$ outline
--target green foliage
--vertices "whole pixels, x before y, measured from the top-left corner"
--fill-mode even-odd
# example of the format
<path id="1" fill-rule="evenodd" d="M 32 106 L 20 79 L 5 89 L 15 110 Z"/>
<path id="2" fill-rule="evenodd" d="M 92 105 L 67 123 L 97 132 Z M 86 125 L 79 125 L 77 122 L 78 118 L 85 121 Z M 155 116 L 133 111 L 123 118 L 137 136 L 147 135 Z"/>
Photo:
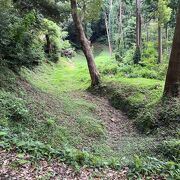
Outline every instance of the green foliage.
<path id="1" fill-rule="evenodd" d="M 111 62 L 108 64 L 102 64 L 98 66 L 100 70 L 100 72 L 101 74 L 106 76 L 107 75 L 114 75 L 118 73 L 118 66 L 116 62 Z"/>
<path id="2" fill-rule="evenodd" d="M 49 36 L 49 38 L 51 49 L 48 50 L 50 51 L 48 55 L 49 60 L 53 62 L 57 62 L 59 59 L 62 50 L 70 48 L 70 44 L 69 41 L 65 40 L 68 34 L 65 30 L 64 32 L 60 26 L 59 26 L 54 22 L 47 19 L 44 19 L 42 23 L 42 33 Z M 45 45 L 48 42 L 44 42 Z"/>
<path id="3" fill-rule="evenodd" d="M 53 126 L 55 125 L 55 120 L 51 118 L 47 119 L 47 122 L 46 122 L 48 126 L 52 127 Z"/>
<path id="4" fill-rule="evenodd" d="M 155 104 L 148 106 L 144 109 L 142 109 L 138 116 L 136 120 L 137 125 L 141 131 L 148 132 L 146 131 L 152 130 L 165 126 L 169 126 L 173 124 L 177 124 L 178 126 L 178 123 L 180 115 L 180 104 L 178 99 L 172 99 L 170 100 L 166 100 L 159 102 L 156 103 L 158 104 Z M 179 126 L 175 127 L 178 128 L 178 127 Z"/>
<path id="5" fill-rule="evenodd" d="M 172 161 L 169 161 L 165 162 L 158 159 L 154 157 L 143 157 L 135 156 L 134 161 L 130 168 L 129 176 L 130 180 L 132 178 L 140 178 L 140 179 L 144 177 L 151 179 L 152 178 L 158 177 L 170 179 L 179 179 L 179 175 L 180 173 L 179 168 L 180 170 L 180 164 Z"/>
<path id="6" fill-rule="evenodd" d="M 98 168 L 103 167 L 108 167 L 119 168 L 119 165 L 117 161 L 111 160 L 107 161 L 104 159 L 98 156 L 93 155 L 87 151 L 82 151 L 71 148 L 65 147 L 62 149 L 55 149 L 50 146 L 39 141 L 35 141 L 29 137 L 26 141 L 18 139 L 18 138 L 15 134 L 11 134 L 9 129 L 5 128 L 4 128 L 0 126 L 0 147 L 4 148 L 8 150 L 17 150 L 15 151 L 22 154 L 18 155 L 19 159 L 18 164 L 26 164 L 30 161 L 27 162 L 23 161 L 23 154 L 27 154 L 27 152 L 30 156 L 30 160 L 33 161 L 43 160 L 45 159 L 49 160 L 55 158 L 59 160 L 61 162 L 66 162 L 66 163 L 71 165 L 78 169 L 82 166 L 94 167 Z"/>
<path id="7" fill-rule="evenodd" d="M 172 140 L 163 141 L 158 147 L 158 152 L 163 154 L 164 156 L 170 160 L 178 162 L 180 161 L 180 141 L 176 139 L 172 139 Z"/>
<path id="8" fill-rule="evenodd" d="M 158 0 L 158 7 L 157 14 L 158 20 L 160 25 L 164 25 L 165 24 L 170 20 L 171 14 L 171 9 L 172 8 L 168 7 L 169 3 L 169 0 Z"/>
<path id="9" fill-rule="evenodd" d="M 102 138 L 105 134 L 105 131 L 103 125 L 101 125 L 98 121 L 98 120 L 92 118 L 86 117 L 79 117 L 77 120 L 78 123 L 81 128 L 84 132 L 86 134 L 91 137 L 99 136 L 101 137 L 102 135 Z"/>
<path id="10" fill-rule="evenodd" d="M 86 1 L 80 0 L 78 3 L 80 9 L 78 10 L 80 11 L 79 14 L 85 21 L 85 22 L 94 21 L 92 20 L 97 20 L 99 16 L 101 7 L 102 0 L 88 0 Z"/>
<path id="11" fill-rule="evenodd" d="M 34 12 L 30 12 L 25 15 L 26 16 L 20 17 L 19 15 L 12 6 L 11 8 L 7 9 L 3 9 L 0 13 L 0 17 L 2 20 L 0 24 L 0 29 L 3 35 L 0 39 L 0 51 L 1 57 L 5 64 L 6 64 L 13 69 L 17 69 L 21 67 L 22 66 L 26 66 L 28 67 L 43 60 L 44 58 L 43 50 L 42 46 L 38 40 L 37 38 L 37 34 L 36 33 L 38 28 L 37 26 L 38 22 L 38 18 Z"/>
<path id="12" fill-rule="evenodd" d="M 148 64 L 155 65 L 157 62 L 158 55 L 157 52 L 156 44 L 153 43 L 155 42 L 148 42 L 145 44 L 145 48 L 142 49 L 142 62 L 140 62 L 146 65 L 150 65 Z"/>
<path id="13" fill-rule="evenodd" d="M 168 66 L 161 64 L 163 65 L 149 65 L 145 66 L 137 65 L 131 65 L 120 63 L 122 64 L 116 65 L 118 64 L 110 64 L 105 68 L 102 71 L 102 73 L 106 75 L 107 74 L 111 74 L 117 76 L 115 77 L 119 77 L 132 78 L 144 78 L 151 79 L 164 80 L 165 78 L 167 67 Z"/>
<path id="14" fill-rule="evenodd" d="M 23 66 L 28 67 L 32 67 L 41 63 L 46 60 L 46 56 L 44 47 L 45 43 L 41 40 L 42 32 L 49 34 L 51 43 L 52 43 L 53 49 L 52 55 L 49 59 L 53 61 L 59 60 L 61 50 L 64 49 L 69 48 L 70 46 L 69 42 L 65 40 L 67 33 L 63 31 L 55 22 L 45 19 L 37 12 L 33 10 L 28 11 L 20 14 L 20 10 L 15 6 L 13 6 L 13 3 L 9 1 L 5 4 L 5 2 L 1 0 L 1 3 L 4 3 L 1 7 L 0 16 L 1 19 L 0 26 L 1 35 L 0 40 L 0 54 L 1 64 L 6 65 L 14 70 L 19 70 Z"/>
<path id="15" fill-rule="evenodd" d="M 0 108 L 1 106 L 0 113 L 0 118 L 2 118 L 1 122 L 2 120 L 7 118 L 11 119 L 13 121 L 20 121 L 25 120 L 27 119 L 29 114 L 25 103 L 23 99 L 15 97 L 15 96 L 9 93 L 7 93 L 4 91 L 0 91 Z"/>

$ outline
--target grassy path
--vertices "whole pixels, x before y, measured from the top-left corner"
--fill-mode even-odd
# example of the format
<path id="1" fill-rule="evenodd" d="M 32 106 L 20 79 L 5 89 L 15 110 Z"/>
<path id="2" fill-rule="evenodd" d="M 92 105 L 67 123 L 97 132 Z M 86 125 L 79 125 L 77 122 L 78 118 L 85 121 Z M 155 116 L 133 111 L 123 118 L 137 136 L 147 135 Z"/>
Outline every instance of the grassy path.
<path id="1" fill-rule="evenodd" d="M 153 143 L 154 139 L 147 137 L 143 137 L 137 133 L 132 121 L 127 118 L 127 116 L 120 111 L 113 108 L 105 98 L 95 96 L 86 91 L 90 83 L 86 62 L 83 56 L 79 55 L 72 60 L 62 59 L 60 63 L 52 66 L 48 65 L 44 65 L 36 70 L 35 73 L 29 72 L 26 71 L 26 77 L 33 85 L 35 87 L 52 96 L 56 97 L 54 101 L 53 98 L 43 98 L 46 106 L 50 107 L 51 105 L 55 107 L 47 108 L 47 111 L 52 115 L 56 117 L 56 122 L 62 124 L 65 131 L 63 134 L 65 141 L 60 144 L 67 143 L 72 146 L 82 150 L 87 150 L 105 158 L 114 158 L 121 161 L 122 164 L 126 164 L 127 162 L 132 161 L 133 156 L 141 151 L 142 152 Z M 103 57 L 109 58 L 105 51 L 105 54 L 100 54 L 96 57 L 96 61 L 102 61 Z M 58 147 L 58 140 L 53 145 Z M 55 134 L 54 136 L 59 136 L 59 134 Z M 37 95 L 42 98 L 44 96 Z M 61 108 L 61 111 L 57 108 Z"/>
<path id="2" fill-rule="evenodd" d="M 17 77 L 16 82 L 17 84 L 15 89 L 18 97 L 22 98 L 26 103 L 30 114 L 26 123 L 11 122 L 10 126 L 11 132 L 17 135 L 17 139 L 27 143 L 32 140 L 34 142 L 38 141 L 50 146 L 55 149 L 73 152 L 70 159 L 74 159 L 73 163 L 78 161 L 77 157 L 82 156 L 81 152 L 85 152 L 85 157 L 86 165 L 89 155 L 94 155 L 95 159 L 95 168 L 102 162 L 110 165 L 110 167 L 115 167 L 119 166 L 124 167 L 132 163 L 134 155 L 146 154 L 153 145 L 156 140 L 152 137 L 143 136 L 137 132 L 131 120 L 122 112 L 112 107 L 106 98 L 94 95 L 87 91 L 90 81 L 86 61 L 82 55 L 78 54 L 75 58 L 71 60 L 62 58 L 58 64 L 44 64 L 33 71 L 24 69 L 21 74 L 26 78 Z M 96 177 L 102 177 L 102 179 L 126 179 L 127 172 L 127 168 L 117 171 L 109 169 L 101 169 L 100 172 L 93 169 L 82 168 L 78 175 L 72 168 L 67 165 L 55 161 L 51 162 L 44 161 L 39 163 L 41 170 L 36 167 L 28 165 L 24 166 L 16 165 L 22 160 L 17 153 L 2 151 L 0 149 L 0 154 L 8 160 L 4 163 L 3 157 L 0 161 L 2 167 L 0 171 L 4 178 L 8 173 L 10 178 L 14 176 L 19 178 L 27 176 L 30 179 L 42 178 L 51 176 L 56 177 L 62 176 L 69 179 L 87 179 Z M 104 68 L 108 64 L 109 58 L 108 53 L 102 49 L 102 52 L 96 52 L 96 62 L 100 70 Z M 107 76 L 104 79 L 111 81 L 115 77 Z M 11 166 L 12 163 L 19 167 L 15 171 Z M 120 77 L 116 83 L 128 80 Z M 82 151 L 76 151 L 80 154 L 72 155 L 77 149 Z M 136 84 L 137 81 L 131 79 L 131 83 Z M 146 81 L 145 85 L 152 80 Z M 51 172 L 49 175 L 49 168 Z"/>

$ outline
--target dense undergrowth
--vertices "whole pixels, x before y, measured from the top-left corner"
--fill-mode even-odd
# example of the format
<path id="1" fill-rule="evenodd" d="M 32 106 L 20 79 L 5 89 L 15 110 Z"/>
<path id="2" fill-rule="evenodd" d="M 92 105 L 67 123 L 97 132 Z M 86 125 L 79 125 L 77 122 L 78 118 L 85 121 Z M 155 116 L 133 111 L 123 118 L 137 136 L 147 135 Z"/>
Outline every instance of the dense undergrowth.
<path id="1" fill-rule="evenodd" d="M 105 142 L 107 134 L 106 129 L 102 121 L 94 113 L 96 105 L 76 97 L 76 93 L 83 94 L 83 91 L 88 88 L 89 83 L 90 83 L 86 65 L 81 55 L 79 55 L 74 59 L 76 63 L 63 59 L 56 65 L 44 64 L 33 71 L 26 69 L 21 72 L 21 77 L 16 75 L 6 67 L 2 67 L 0 83 L 1 90 L 0 91 L 0 146 L 8 150 L 15 150 L 21 153 L 27 153 L 31 154 L 33 160 L 57 158 L 78 168 L 85 165 L 91 167 L 104 167 L 119 168 L 128 164 L 130 168 L 129 173 L 130 178 L 135 175 L 137 177 L 157 175 L 165 176 L 172 179 L 179 179 L 179 140 L 179 129 L 178 125 L 180 109 L 179 100 L 175 99 L 168 101 L 161 99 L 164 82 L 156 79 L 134 78 L 128 78 L 122 75 L 118 70 L 112 71 L 110 67 L 114 63 L 109 63 L 108 67 L 103 65 L 109 61 L 108 53 L 103 51 L 96 58 L 97 64 L 101 71 L 104 75 L 102 79 L 102 86 L 90 91 L 108 97 L 113 106 L 122 110 L 134 121 L 140 131 L 150 135 L 143 146 L 147 147 L 151 139 L 153 133 L 153 140 L 157 139 L 158 145 L 154 144 L 151 148 L 151 152 L 144 149 L 138 151 L 132 148 L 133 144 L 127 144 L 124 148 L 125 154 L 114 152 Z M 137 147 L 141 149 L 141 144 Z"/>
<path id="2" fill-rule="evenodd" d="M 153 132 L 164 127 L 166 127 L 170 129 L 174 129 L 175 134 L 179 130 L 180 108 L 180 103 L 178 98 L 170 99 L 163 98 L 163 93 L 164 81 L 162 81 L 165 77 L 166 70 L 165 69 L 166 64 L 159 65 L 153 64 L 147 64 L 146 68 L 139 65 L 133 65 L 126 63 L 126 61 L 122 64 L 117 63 L 114 59 L 110 60 L 108 59 L 108 55 L 103 52 L 97 59 L 97 63 L 100 70 L 103 75 L 104 73 L 101 86 L 94 89 L 90 89 L 90 91 L 96 94 L 100 94 L 107 97 L 113 106 L 124 111 L 135 123 L 140 131 L 148 133 L 152 131 Z M 159 75 L 152 77 L 154 69 Z M 143 75 L 144 71 L 148 74 Z M 169 132 L 167 130 L 167 135 Z M 129 57 L 126 58 L 129 59 Z"/>
<path id="3" fill-rule="evenodd" d="M 156 136 L 165 140 L 162 144 L 158 145 L 153 158 L 149 157 L 138 157 L 140 156 L 135 157 L 133 166 L 131 168 L 132 172 L 138 176 L 138 178 L 140 174 L 148 175 L 146 174 L 163 174 L 168 168 L 172 169 L 167 171 L 173 176 L 168 179 L 179 179 L 179 160 L 180 156 L 179 135 L 180 106 L 180 102 L 178 98 L 174 98 L 170 99 L 163 98 L 163 90 L 164 82 L 162 81 L 165 77 L 166 65 L 159 65 L 159 66 L 151 64 L 144 66 L 140 65 L 120 64 L 113 61 L 107 66 L 105 55 L 99 58 L 99 66 L 101 71 L 104 75 L 103 80 L 103 84 L 99 87 L 94 88 L 89 90 L 96 94 L 100 94 L 107 97 L 112 105 L 113 106 L 124 111 L 134 122 L 137 128 L 141 132 L 148 134 L 156 134 Z M 164 159 L 169 160 L 167 164 Z M 165 156 L 160 158 L 161 154 Z M 158 160 L 162 158 L 164 160 Z"/>

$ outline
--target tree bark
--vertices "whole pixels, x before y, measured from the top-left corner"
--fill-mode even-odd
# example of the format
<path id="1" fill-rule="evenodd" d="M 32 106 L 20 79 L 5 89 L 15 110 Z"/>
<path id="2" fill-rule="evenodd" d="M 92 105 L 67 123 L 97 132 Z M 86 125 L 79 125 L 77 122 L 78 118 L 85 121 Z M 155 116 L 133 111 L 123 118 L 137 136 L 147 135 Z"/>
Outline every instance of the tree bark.
<path id="1" fill-rule="evenodd" d="M 160 24 L 158 22 L 158 64 L 162 63 L 163 54 L 162 51 L 162 28 Z"/>
<path id="2" fill-rule="evenodd" d="M 112 9 L 113 3 L 112 5 L 112 0 L 109 0 L 109 8 L 107 13 L 105 12 L 104 14 L 106 30 L 108 40 L 109 52 L 110 56 L 112 56 L 112 40 L 111 42 L 112 37 L 112 33 L 111 24 L 112 24 L 111 21 Z"/>
<path id="3" fill-rule="evenodd" d="M 84 31 L 81 20 L 78 14 L 77 0 L 71 0 L 71 7 L 73 20 L 78 33 L 79 38 L 81 43 L 84 54 L 87 60 L 88 67 L 91 79 L 91 85 L 94 86 L 99 85 L 100 81 L 100 76 L 95 64 L 93 55 L 90 43 L 86 37 Z"/>
<path id="4" fill-rule="evenodd" d="M 51 53 L 52 48 L 49 36 L 47 33 L 45 37 L 46 37 L 46 53 L 49 54 Z"/>
<path id="5" fill-rule="evenodd" d="M 133 58 L 135 58 L 134 61 L 135 64 L 138 64 L 141 58 L 141 4 L 140 0 L 136 0 L 136 57 Z M 140 54 L 137 54 L 138 53 Z"/>
<path id="6" fill-rule="evenodd" d="M 140 0 L 136 0 L 136 44 L 139 48 L 141 44 L 141 19 L 140 4 Z"/>
<path id="7" fill-rule="evenodd" d="M 180 97 L 180 4 L 179 6 L 179 12 L 178 10 L 176 25 L 174 37 L 172 48 L 169 65 L 167 74 L 166 79 L 164 91 L 164 95 L 168 97 Z"/>
<path id="8" fill-rule="evenodd" d="M 122 15 L 123 17 L 122 7 L 123 9 L 122 5 L 123 7 L 122 0 L 119 0 L 119 27 L 118 27 L 121 41 L 123 41 L 123 18 Z"/>
<path id="9" fill-rule="evenodd" d="M 146 35 L 146 41 L 148 44 L 149 40 L 149 33 L 148 26 L 145 28 L 147 28 L 146 32 L 147 30 Z"/>
<path id="10" fill-rule="evenodd" d="M 104 16 L 105 16 L 105 22 L 106 30 L 108 41 L 109 53 L 111 57 L 112 55 L 112 46 L 111 44 L 110 31 L 109 27 L 108 23 L 109 25 L 108 20 L 106 12 Z"/>
<path id="11" fill-rule="evenodd" d="M 168 39 L 169 33 L 168 35 L 169 31 L 168 28 L 168 24 L 166 24 L 166 53 L 170 52 L 169 51 L 169 45 L 168 47 L 169 43 L 168 45 L 169 37 Z"/>

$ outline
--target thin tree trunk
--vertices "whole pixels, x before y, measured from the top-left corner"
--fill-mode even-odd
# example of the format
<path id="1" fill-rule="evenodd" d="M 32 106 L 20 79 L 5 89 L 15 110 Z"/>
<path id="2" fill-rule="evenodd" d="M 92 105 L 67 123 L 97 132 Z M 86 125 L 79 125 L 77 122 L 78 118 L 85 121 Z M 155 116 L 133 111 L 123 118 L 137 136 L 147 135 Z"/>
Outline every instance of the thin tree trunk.
<path id="1" fill-rule="evenodd" d="M 113 4 L 113 0 L 109 0 L 110 5 L 109 8 L 109 16 L 108 23 L 109 29 L 110 39 L 111 45 L 112 43 L 112 12 Z M 112 48 L 112 45 L 111 46 Z"/>
<path id="2" fill-rule="evenodd" d="M 180 3 L 179 6 L 179 12 L 178 10 L 176 25 L 174 37 L 172 48 L 169 65 L 167 75 L 165 84 L 164 95 L 170 97 L 180 97 Z"/>
<path id="3" fill-rule="evenodd" d="M 146 40 L 148 44 L 149 41 L 149 32 L 148 27 L 147 25 L 147 29 L 146 32 L 147 30 L 147 35 Z"/>
<path id="4" fill-rule="evenodd" d="M 110 56 L 112 56 L 112 47 L 111 43 L 110 32 L 109 33 L 110 29 L 109 31 L 108 20 L 106 12 L 105 15 L 105 23 L 107 36 L 108 40 L 108 44 Z"/>
<path id="5" fill-rule="evenodd" d="M 122 0 L 119 0 L 119 32 L 121 41 L 123 41 L 123 19 L 122 14 L 123 16 L 122 12 L 123 14 L 122 9 Z"/>
<path id="6" fill-rule="evenodd" d="M 163 54 L 162 51 L 162 28 L 160 24 L 158 22 L 158 64 L 162 63 Z"/>
<path id="7" fill-rule="evenodd" d="M 140 47 L 141 41 L 141 21 L 140 6 L 140 0 L 136 0 L 136 44 L 139 48 Z"/>
<path id="8" fill-rule="evenodd" d="M 49 54 L 50 54 L 52 49 L 50 39 L 48 34 L 46 34 L 45 38 L 46 36 L 46 53 Z"/>
<path id="9" fill-rule="evenodd" d="M 137 64 L 138 64 L 141 58 L 141 5 L 140 0 L 136 0 L 136 52 L 134 58 L 134 63 Z"/>
<path id="10" fill-rule="evenodd" d="M 91 79 L 91 85 L 94 86 L 99 85 L 100 81 L 100 76 L 95 64 L 93 55 L 90 43 L 86 37 L 84 31 L 81 20 L 80 19 L 78 15 L 78 13 L 77 8 L 78 10 L 77 4 L 77 0 L 71 0 L 71 7 L 73 20 L 77 30 L 82 47 L 84 53 L 87 60 L 88 67 Z"/>
<path id="11" fill-rule="evenodd" d="M 106 30 L 108 41 L 109 51 L 111 57 L 112 55 L 112 40 L 111 42 L 112 36 L 112 34 L 111 23 L 112 25 L 111 21 L 112 9 L 113 3 L 112 5 L 112 0 L 109 0 L 109 3 L 108 16 L 106 12 L 105 13 L 105 22 Z"/>
<path id="12" fill-rule="evenodd" d="M 168 33 L 168 23 L 166 26 L 166 49 L 167 53 L 166 51 L 167 54 L 169 52 L 168 41 L 169 41 L 168 36 L 169 36 Z"/>

